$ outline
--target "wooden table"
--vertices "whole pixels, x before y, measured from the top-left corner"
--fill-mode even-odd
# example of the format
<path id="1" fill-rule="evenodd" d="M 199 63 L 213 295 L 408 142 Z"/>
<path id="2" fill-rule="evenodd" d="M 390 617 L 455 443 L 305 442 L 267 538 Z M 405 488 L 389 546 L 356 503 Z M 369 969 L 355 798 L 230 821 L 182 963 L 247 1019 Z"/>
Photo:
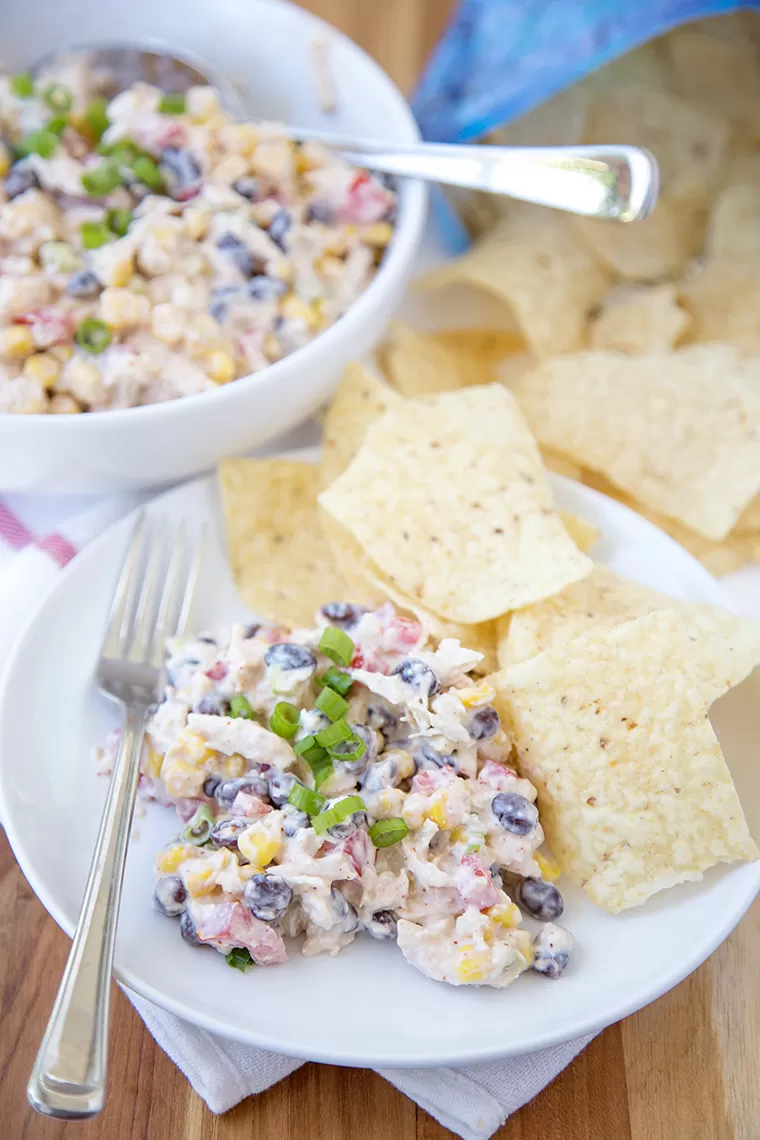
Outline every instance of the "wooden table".
<path id="1" fill-rule="evenodd" d="M 452 1135 L 374 1073 L 308 1064 L 281 1084 L 221 1117 L 213 1117 L 169 1059 L 157 1048 L 121 991 L 114 989 L 111 1034 L 111 1071 L 121 1077 L 112 1083 L 107 1109 L 96 1122 L 68 1125 L 42 1119 L 26 1107 L 26 1082 L 65 961 L 69 943 L 37 901 L 15 865 L 4 837 L 0 837 L 0 1139 L 11 1140 L 355 1140 L 439 1140 Z M 496 1133 L 498 1140 L 758 1140 L 760 1126 L 760 900 L 732 936 L 701 969 L 658 1002 L 601 1034 L 559 1078 Z M 449 16 L 452 0 L 311 0 L 305 5 L 356 38 L 408 91 Z"/>

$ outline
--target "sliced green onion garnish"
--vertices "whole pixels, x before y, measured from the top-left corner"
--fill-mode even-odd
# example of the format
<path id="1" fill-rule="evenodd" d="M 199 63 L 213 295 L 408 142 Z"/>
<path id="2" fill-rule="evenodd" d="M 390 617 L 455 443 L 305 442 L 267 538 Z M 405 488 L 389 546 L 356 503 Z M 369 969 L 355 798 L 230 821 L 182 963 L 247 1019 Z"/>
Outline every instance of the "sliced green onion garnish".
<path id="1" fill-rule="evenodd" d="M 366 745 L 364 741 L 357 736 L 352 735 L 350 739 L 338 742 L 328 748 L 328 754 L 334 759 L 343 762 L 352 762 L 361 760 L 366 751 Z"/>
<path id="2" fill-rule="evenodd" d="M 11 89 L 14 95 L 19 98 L 30 98 L 34 93 L 34 82 L 30 73 L 21 73 L 11 77 L 10 82 Z"/>
<path id="3" fill-rule="evenodd" d="M 80 228 L 82 239 L 82 243 L 84 248 L 89 250 L 98 248 L 113 239 L 113 234 L 109 229 L 105 222 L 86 221 L 81 224 Z"/>
<path id="4" fill-rule="evenodd" d="M 68 118 L 64 115 L 52 117 L 47 123 L 45 129 L 51 133 L 60 136 L 68 124 Z"/>
<path id="5" fill-rule="evenodd" d="M 315 735 L 309 734 L 303 738 L 294 745 L 294 751 L 305 759 L 307 763 L 311 763 L 313 759 L 316 759 L 326 751 L 317 741 Z"/>
<path id="6" fill-rule="evenodd" d="M 105 322 L 96 318 L 86 318 L 78 327 L 75 337 L 76 343 L 82 348 L 91 354 L 97 355 L 103 352 L 111 342 L 111 330 Z"/>
<path id="7" fill-rule="evenodd" d="M 330 687 L 325 686 L 320 693 L 316 701 L 316 706 L 322 712 L 332 721 L 336 721 L 343 717 L 349 706 L 347 701 Z"/>
<path id="8" fill-rule="evenodd" d="M 107 112 L 107 101 L 102 98 L 96 98 L 89 103 L 84 112 L 84 119 L 92 134 L 96 140 L 100 139 L 110 124 Z"/>
<path id="9" fill-rule="evenodd" d="M 198 845 L 202 844 L 208 839 L 215 820 L 214 816 L 207 804 L 201 804 L 183 830 L 182 836 L 185 841 Z"/>
<path id="10" fill-rule="evenodd" d="M 186 109 L 186 102 L 184 94 L 180 93 L 166 93 L 162 95 L 158 108 L 159 112 L 170 115 L 175 115 L 184 114 Z"/>
<path id="11" fill-rule="evenodd" d="M 294 751 L 307 762 L 313 775 L 317 790 L 332 772 L 332 763 L 326 751 L 317 741 L 314 735 L 309 734 L 294 745 Z"/>
<path id="12" fill-rule="evenodd" d="M 18 157 L 24 157 L 30 154 L 35 153 L 45 158 L 50 157 L 56 149 L 59 141 L 56 134 L 46 129 L 39 129 L 31 132 L 22 138 L 17 147 Z"/>
<path id="13" fill-rule="evenodd" d="M 101 197 L 109 193 L 122 183 L 122 179 L 116 164 L 110 161 L 105 161 L 95 166 L 91 167 L 84 171 L 81 177 L 82 185 L 91 197 Z"/>
<path id="14" fill-rule="evenodd" d="M 317 683 L 322 687 L 327 686 L 342 696 L 346 696 L 352 687 L 354 682 L 350 675 L 340 670 L 332 665 L 324 674 L 316 678 Z"/>
<path id="15" fill-rule="evenodd" d="M 349 666 L 354 652 L 354 646 L 350 637 L 342 630 L 335 627 L 328 627 L 323 630 L 319 644 L 319 651 L 340 666 Z"/>
<path id="16" fill-rule="evenodd" d="M 228 965 L 239 970 L 244 973 L 248 966 L 254 964 L 253 959 L 247 947 L 241 948 L 237 947 L 232 949 L 229 953 L 225 955 Z"/>
<path id="17" fill-rule="evenodd" d="M 299 810 L 307 812 L 311 816 L 318 814 L 326 801 L 324 796 L 300 783 L 296 782 L 293 786 L 288 798 L 288 802 Z"/>
<path id="18" fill-rule="evenodd" d="M 380 848 L 389 847 L 401 841 L 408 833 L 408 827 L 403 818 L 397 817 L 396 818 L 377 820 L 369 829 L 369 836 L 374 846 Z"/>
<path id="19" fill-rule="evenodd" d="M 290 739 L 294 738 L 298 730 L 300 719 L 300 714 L 298 708 L 290 702 L 282 701 L 276 704 L 270 719 L 270 727 L 273 732 L 285 739 Z"/>
<path id="20" fill-rule="evenodd" d="M 242 694 L 234 695 L 230 700 L 230 713 L 233 718 L 254 719 L 254 712 L 247 697 Z"/>
<path id="21" fill-rule="evenodd" d="M 65 113 L 69 111 L 73 104 L 73 95 L 70 89 L 64 85 L 59 83 L 51 83 L 43 92 L 42 97 L 47 106 L 53 111 L 59 113 Z"/>
<path id="22" fill-rule="evenodd" d="M 132 163 L 132 169 L 137 178 L 151 189 L 157 191 L 163 190 L 164 185 L 163 178 L 157 164 L 147 156 L 141 155 Z"/>
<path id="23" fill-rule="evenodd" d="M 115 163 L 124 165 L 131 166 L 141 153 L 138 147 L 133 143 L 125 138 L 115 143 L 107 143 L 102 141 L 98 144 L 97 149 L 100 154 L 112 158 Z"/>
<path id="24" fill-rule="evenodd" d="M 343 741 L 348 741 L 352 739 L 354 735 L 352 729 L 344 719 L 341 719 L 317 732 L 316 737 L 317 743 L 325 749 L 328 750 Z"/>
<path id="25" fill-rule="evenodd" d="M 132 218 L 131 211 L 121 208 L 115 208 L 107 211 L 106 218 L 106 223 L 109 229 L 119 237 L 124 236 L 127 232 Z"/>
<path id="26" fill-rule="evenodd" d="M 358 796 L 350 795 L 341 800 L 331 808 L 321 812 L 312 819 L 312 825 L 317 834 L 322 834 L 331 827 L 344 821 L 355 812 L 366 810 L 365 802 Z"/>

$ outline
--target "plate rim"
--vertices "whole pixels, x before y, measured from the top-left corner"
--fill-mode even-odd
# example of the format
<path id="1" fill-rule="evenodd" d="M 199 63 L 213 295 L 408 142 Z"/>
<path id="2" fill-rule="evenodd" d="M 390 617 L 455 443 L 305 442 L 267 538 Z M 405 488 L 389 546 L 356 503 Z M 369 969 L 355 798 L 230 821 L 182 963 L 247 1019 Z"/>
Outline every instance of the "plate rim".
<path id="1" fill-rule="evenodd" d="M 284 1044 L 253 1027 L 234 1027 L 164 994 L 131 970 L 114 963 L 113 977 L 123 990 L 130 991 L 179 1018 L 220 1037 L 304 1060 L 353 1067 L 392 1068 L 434 1068 L 481 1063 L 525 1055 L 584 1037 L 590 1037 L 653 1002 L 697 970 L 737 926 L 760 891 L 760 859 L 737 908 L 717 929 L 712 929 L 710 938 L 642 998 L 639 992 L 598 1016 L 572 1022 L 542 1035 L 540 1042 L 511 1045 L 508 1038 L 502 1044 L 445 1053 L 432 1058 L 416 1053 L 398 1051 L 358 1056 L 355 1048 L 346 1047 L 345 1053 L 325 1046 L 296 1048 L 290 1043 Z M 8 805 L 3 774 L 5 766 L 0 755 L 0 819 L 19 868 L 46 911 L 70 939 L 75 926 L 62 911 L 43 882 L 25 860 L 23 840 L 16 829 Z M 614 509 L 635 517 L 637 524 L 656 532 L 660 542 L 663 537 L 700 570 L 717 603 L 734 612 L 721 584 L 687 551 L 670 536 L 630 508 L 589 487 L 548 471 L 549 483 L 581 490 L 592 501 L 614 504 Z M 26 624 L 14 640 L 0 675 L 0 738 L 7 713 L 6 694 L 14 665 L 40 612 L 69 578 L 79 571 L 76 557 L 57 575 L 35 605 Z M 181 491 L 210 489 L 217 494 L 215 471 L 180 484 L 153 497 L 115 521 L 82 550 L 95 558 L 99 548 L 112 542 L 114 530 L 128 527 L 138 512 L 160 510 L 164 500 Z M 314 463 L 319 453 L 318 446 L 280 452 L 263 458 L 281 458 Z M 747 870 L 753 863 L 732 865 Z"/>

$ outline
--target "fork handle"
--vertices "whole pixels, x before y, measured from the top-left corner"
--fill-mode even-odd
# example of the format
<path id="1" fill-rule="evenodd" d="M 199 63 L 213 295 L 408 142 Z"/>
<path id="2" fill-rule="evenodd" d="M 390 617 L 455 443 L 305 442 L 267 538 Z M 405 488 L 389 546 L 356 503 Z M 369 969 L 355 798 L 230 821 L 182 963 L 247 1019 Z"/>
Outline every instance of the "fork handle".
<path id="1" fill-rule="evenodd" d="M 67 1119 L 89 1118 L 102 1110 L 105 1097 L 107 1066 L 107 1040 L 112 962 L 126 855 L 137 789 L 147 708 L 125 706 L 123 734 L 111 778 L 78 922 L 62 980 L 27 1089 L 28 1100 L 34 1109 L 48 1116 Z"/>

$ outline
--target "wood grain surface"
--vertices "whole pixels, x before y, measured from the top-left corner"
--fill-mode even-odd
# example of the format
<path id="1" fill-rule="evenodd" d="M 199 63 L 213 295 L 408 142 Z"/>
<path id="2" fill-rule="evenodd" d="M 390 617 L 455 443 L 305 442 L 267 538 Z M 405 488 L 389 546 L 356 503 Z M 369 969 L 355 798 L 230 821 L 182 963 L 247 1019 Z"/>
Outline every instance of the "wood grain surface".
<path id="1" fill-rule="evenodd" d="M 69 943 L 31 893 L 0 832 L 0 1140 L 355 1140 L 441 1140 L 452 1135 L 374 1073 L 308 1064 L 279 1085 L 219 1118 L 212 1115 L 168 1058 L 157 1048 L 121 991 L 114 989 L 110 1055 L 111 1085 L 106 1112 L 87 1124 L 51 1122 L 36 1115 L 26 1105 L 25 1086 L 65 961 Z M 572 1065 L 496 1134 L 498 1140 L 757 1140 L 760 1135 L 760 904 L 758 900 L 732 936 L 695 974 L 651 1006 L 601 1034 Z M 379 60 L 403 88 L 409 90 L 451 12 L 452 0 L 312 0 L 304 5 L 344 30 Z"/>

